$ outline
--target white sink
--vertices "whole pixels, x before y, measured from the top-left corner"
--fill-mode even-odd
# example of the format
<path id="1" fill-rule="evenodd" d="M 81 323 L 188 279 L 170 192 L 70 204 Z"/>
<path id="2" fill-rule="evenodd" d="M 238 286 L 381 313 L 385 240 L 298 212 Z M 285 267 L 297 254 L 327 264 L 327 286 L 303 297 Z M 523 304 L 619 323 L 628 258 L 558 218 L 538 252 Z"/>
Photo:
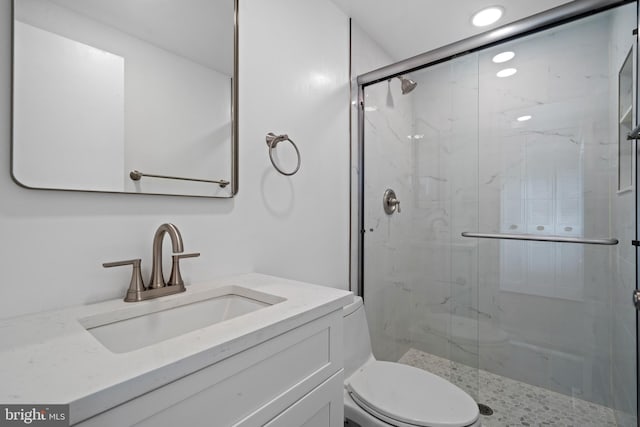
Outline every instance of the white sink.
<path id="1" fill-rule="evenodd" d="M 213 293 L 185 295 L 186 298 L 167 300 L 160 299 L 133 303 L 126 303 L 132 306 L 117 311 L 79 319 L 83 327 L 108 349 L 115 353 L 123 353 L 139 349 L 199 329 L 259 310 L 285 300 L 286 299 L 236 286 L 230 286 L 218 289 Z"/>

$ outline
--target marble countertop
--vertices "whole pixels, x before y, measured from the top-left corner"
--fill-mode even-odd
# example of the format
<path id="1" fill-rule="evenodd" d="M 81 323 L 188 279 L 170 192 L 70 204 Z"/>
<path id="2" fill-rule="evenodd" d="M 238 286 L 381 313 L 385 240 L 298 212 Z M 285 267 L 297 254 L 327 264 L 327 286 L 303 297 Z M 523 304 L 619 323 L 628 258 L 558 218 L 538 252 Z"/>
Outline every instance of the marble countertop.
<path id="1" fill-rule="evenodd" d="M 137 303 L 126 303 L 121 300 L 114 300 L 57 311 L 36 314 L 0 321 L 0 401 L 6 404 L 70 404 L 70 424 L 76 423 L 267 340 L 340 308 L 349 302 L 351 293 L 347 291 L 253 273 L 213 280 L 188 286 L 186 292 Z M 113 353 L 96 340 L 78 320 L 89 317 L 103 316 L 104 321 L 115 321 L 128 318 L 134 313 L 146 308 L 155 311 L 210 297 L 223 286 L 239 286 L 285 299 L 281 302 L 264 308 L 126 353 Z"/>

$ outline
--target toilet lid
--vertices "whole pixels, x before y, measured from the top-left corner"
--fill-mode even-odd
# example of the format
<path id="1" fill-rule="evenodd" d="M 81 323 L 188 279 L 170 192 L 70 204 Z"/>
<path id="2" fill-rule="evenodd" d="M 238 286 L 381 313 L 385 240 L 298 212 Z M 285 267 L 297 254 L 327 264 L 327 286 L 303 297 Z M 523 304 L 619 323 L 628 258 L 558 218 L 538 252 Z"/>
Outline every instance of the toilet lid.
<path id="1" fill-rule="evenodd" d="M 479 410 L 477 404 L 466 392 L 440 377 L 420 369 L 398 363 L 375 361 L 365 365 L 345 381 L 346 389 L 353 394 L 355 402 L 368 406 L 365 410 L 372 410 L 388 418 L 412 425 L 430 427 L 459 427 L 472 425 L 479 418 Z"/>

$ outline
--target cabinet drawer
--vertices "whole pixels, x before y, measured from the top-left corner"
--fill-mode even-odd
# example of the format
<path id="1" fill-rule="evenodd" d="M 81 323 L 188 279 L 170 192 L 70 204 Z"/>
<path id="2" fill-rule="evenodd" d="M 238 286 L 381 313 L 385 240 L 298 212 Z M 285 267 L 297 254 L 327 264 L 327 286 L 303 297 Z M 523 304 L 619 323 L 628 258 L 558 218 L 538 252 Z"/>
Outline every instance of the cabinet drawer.
<path id="1" fill-rule="evenodd" d="M 342 315 L 340 310 L 274 338 L 148 393 L 78 424 L 83 427 L 96 426 L 132 426 L 149 427 L 174 426 L 184 424 L 194 427 L 201 426 L 262 425 L 337 372 L 342 369 Z"/>
<path id="2" fill-rule="evenodd" d="M 342 427 L 344 423 L 343 370 L 336 374 L 274 419 L 265 425 L 265 427 L 289 427 L 293 426 L 310 427 Z"/>

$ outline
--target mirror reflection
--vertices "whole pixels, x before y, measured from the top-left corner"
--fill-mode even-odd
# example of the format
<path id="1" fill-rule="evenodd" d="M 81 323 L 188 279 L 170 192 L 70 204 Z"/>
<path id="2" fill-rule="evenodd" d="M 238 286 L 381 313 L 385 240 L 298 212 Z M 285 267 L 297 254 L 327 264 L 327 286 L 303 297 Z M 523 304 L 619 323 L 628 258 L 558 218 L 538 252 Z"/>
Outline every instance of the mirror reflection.
<path id="1" fill-rule="evenodd" d="M 230 182 L 235 171 L 233 114 L 235 103 L 234 74 L 234 0 L 173 0 L 158 2 L 144 2 L 125 0 L 14 0 L 14 76 L 12 173 L 18 183 L 31 188 L 227 197 L 235 194 L 236 182 Z"/>

